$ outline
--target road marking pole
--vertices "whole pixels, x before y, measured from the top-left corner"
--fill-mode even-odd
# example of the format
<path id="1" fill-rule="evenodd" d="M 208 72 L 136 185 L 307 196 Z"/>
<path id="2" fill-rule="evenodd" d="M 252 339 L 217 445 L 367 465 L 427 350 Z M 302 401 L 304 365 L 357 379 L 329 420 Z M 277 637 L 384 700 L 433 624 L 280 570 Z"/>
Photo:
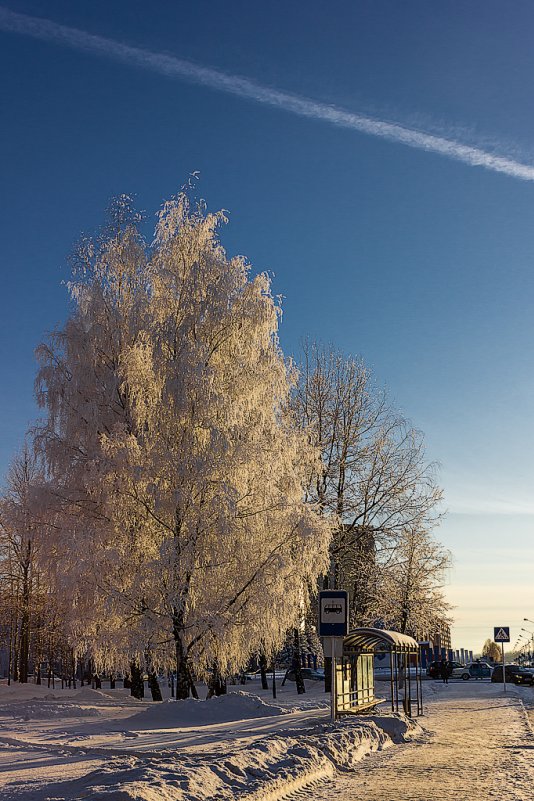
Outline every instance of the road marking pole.
<path id="1" fill-rule="evenodd" d="M 494 643 L 501 643 L 502 653 L 502 661 L 503 683 L 504 693 L 506 693 L 505 659 L 504 648 L 504 642 L 510 642 L 510 627 L 506 626 L 502 626 L 500 627 L 494 627 Z"/>

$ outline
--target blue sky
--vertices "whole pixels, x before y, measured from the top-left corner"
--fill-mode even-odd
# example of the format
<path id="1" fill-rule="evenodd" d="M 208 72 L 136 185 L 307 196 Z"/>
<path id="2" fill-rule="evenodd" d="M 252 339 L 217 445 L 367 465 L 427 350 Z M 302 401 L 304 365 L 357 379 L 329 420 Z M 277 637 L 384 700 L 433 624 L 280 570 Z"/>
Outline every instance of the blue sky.
<path id="1" fill-rule="evenodd" d="M 510 625 L 515 638 L 524 617 L 534 617 L 533 400 L 534 187 L 533 98 L 534 50 L 531 43 L 534 9 L 530 2 L 405 2 L 211 2 L 181 3 L 91 0 L 32 2 L 24 0 L 0 8 L 0 53 L 2 124 L 0 129 L 2 278 L 0 329 L 0 469 L 3 473 L 35 412 L 32 396 L 35 345 L 66 316 L 67 254 L 81 232 L 96 229 L 111 195 L 132 191 L 149 216 L 197 170 L 201 172 L 199 191 L 211 209 L 226 208 L 231 219 L 222 236 L 229 253 L 245 253 L 255 269 L 273 271 L 275 292 L 285 295 L 281 340 L 286 353 L 295 352 L 304 335 L 334 343 L 349 353 L 361 354 L 402 411 L 426 434 L 429 458 L 439 461 L 449 515 L 437 535 L 456 555 L 448 591 L 456 609 L 455 645 L 478 649 L 495 625 Z M 64 43 L 37 23 L 14 21 L 5 9 L 136 48 L 119 59 L 113 43 L 97 54 L 95 44 L 66 33 Z M 199 67 L 248 80 L 244 95 L 261 95 L 260 101 L 221 90 L 213 76 L 202 86 Z M 146 51 L 195 64 L 192 78 L 184 79 L 182 63 L 163 75 L 164 61 L 146 63 Z M 416 132 L 414 146 L 402 145 L 398 127 L 387 140 L 382 137 L 384 123 Z M 476 151 L 490 168 L 474 166 L 466 148 Z M 304 117 L 291 106 L 308 98 Z M 451 157 L 437 153 L 445 139 Z M 504 173 L 490 165 L 505 160 Z M 361 118 L 373 131 L 361 133 Z M 340 110 L 346 127 L 333 120 Z"/>

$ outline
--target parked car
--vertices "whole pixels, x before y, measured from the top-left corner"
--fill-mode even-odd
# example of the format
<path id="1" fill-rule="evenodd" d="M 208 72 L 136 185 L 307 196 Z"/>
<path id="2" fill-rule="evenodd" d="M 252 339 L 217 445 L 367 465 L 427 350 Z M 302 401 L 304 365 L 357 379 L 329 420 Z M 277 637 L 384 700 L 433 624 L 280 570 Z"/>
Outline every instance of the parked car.
<path id="1" fill-rule="evenodd" d="M 492 672 L 492 668 L 487 662 L 476 661 L 453 668 L 451 675 L 452 678 L 460 678 L 464 680 L 468 680 L 471 678 L 489 678 Z"/>
<path id="2" fill-rule="evenodd" d="M 374 674 L 375 680 L 385 680 L 389 681 L 391 677 L 391 670 L 389 666 L 387 667 L 374 667 Z M 420 671 L 415 667 L 411 666 L 405 674 L 413 678 L 416 678 Z"/>
<path id="3" fill-rule="evenodd" d="M 244 674 L 245 681 L 253 681 L 261 679 L 261 672 L 259 669 L 255 671 L 249 671 Z M 283 679 L 286 674 L 286 670 L 280 669 L 275 670 L 275 680 Z M 272 668 L 267 670 L 267 677 L 269 681 L 272 679 Z"/>
<path id="4" fill-rule="evenodd" d="M 325 681 L 325 675 L 324 670 L 320 669 L 306 668 L 301 668 L 302 678 L 309 680 L 314 680 Z M 295 681 L 295 673 L 294 669 L 289 669 L 286 674 L 286 678 L 291 681 Z"/>
<path id="5" fill-rule="evenodd" d="M 434 661 L 429 664 L 426 670 L 427 675 L 431 678 L 441 678 L 441 661 Z M 465 665 L 459 662 L 453 661 L 449 663 L 449 676 L 454 675 L 454 671 L 460 669 L 465 669 Z"/>
<path id="6" fill-rule="evenodd" d="M 490 678 L 492 674 L 494 666 L 487 662 L 479 660 L 468 664 L 468 666 L 471 677 L 478 679 L 479 678 Z"/>
<path id="7" fill-rule="evenodd" d="M 426 674 L 431 678 L 438 678 L 440 675 L 440 663 L 437 661 L 433 661 L 427 666 L 426 670 Z"/>
<path id="8" fill-rule="evenodd" d="M 534 674 L 528 670 L 518 665 L 512 664 L 508 665 L 505 665 L 505 671 L 506 681 L 517 685 L 522 684 L 534 685 Z M 503 676 L 502 665 L 497 665 L 493 670 L 491 678 L 492 683 L 493 682 L 503 683 Z"/>

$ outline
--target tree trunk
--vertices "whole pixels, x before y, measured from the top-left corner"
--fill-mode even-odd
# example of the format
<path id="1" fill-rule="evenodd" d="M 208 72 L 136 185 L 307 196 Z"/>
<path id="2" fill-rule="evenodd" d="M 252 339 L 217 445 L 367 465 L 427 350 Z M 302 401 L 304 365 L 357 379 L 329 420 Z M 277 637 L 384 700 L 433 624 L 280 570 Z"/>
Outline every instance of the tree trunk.
<path id="1" fill-rule="evenodd" d="M 132 661 L 130 665 L 131 675 L 131 684 L 130 695 L 138 699 L 144 699 L 144 682 L 142 673 L 139 665 L 136 661 Z"/>
<path id="2" fill-rule="evenodd" d="M 76 659 L 74 655 L 74 652 L 71 648 L 70 657 L 70 673 L 72 677 L 72 685 L 75 690 L 76 688 Z M 70 683 L 69 686 L 70 688 Z"/>
<path id="3" fill-rule="evenodd" d="M 13 645 L 13 657 L 12 661 L 13 671 L 13 680 L 18 683 L 19 677 L 19 642 L 20 638 L 19 636 L 20 632 L 18 622 L 18 592 L 17 594 L 16 609 L 14 622 Z"/>
<path id="4" fill-rule="evenodd" d="M 93 680 L 95 689 L 101 689 L 101 679 L 99 674 L 95 673 L 93 677 Z"/>
<path id="5" fill-rule="evenodd" d="M 298 628 L 295 628 L 293 633 L 294 635 L 293 668 L 295 675 L 296 688 L 298 694 L 302 694 L 306 692 L 304 680 L 302 675 L 300 653 L 300 638 Z"/>
<path id="6" fill-rule="evenodd" d="M 190 681 L 189 671 L 187 661 L 187 652 L 182 642 L 183 622 L 183 617 L 176 609 L 173 618 L 173 634 L 175 642 L 176 666 L 176 698 L 183 701 L 189 697 Z"/>
<path id="7" fill-rule="evenodd" d="M 9 632 L 8 655 L 8 686 L 10 686 L 11 682 L 13 663 L 13 614 L 11 611 L 10 620 Z"/>
<path id="8" fill-rule="evenodd" d="M 408 622 L 408 608 L 407 603 L 404 603 L 402 609 L 400 627 L 400 632 L 404 634 L 406 633 L 407 626 Z"/>
<path id="9" fill-rule="evenodd" d="M 129 674 L 125 673 L 124 676 L 123 681 L 123 685 L 124 689 L 131 689 L 132 684 L 131 683 L 131 678 Z"/>
<path id="10" fill-rule="evenodd" d="M 162 701 L 162 695 L 157 676 L 155 671 L 148 671 L 148 683 L 151 693 L 153 701 Z"/>
<path id="11" fill-rule="evenodd" d="M 21 610 L 20 644 L 19 657 L 19 681 L 22 683 L 28 683 L 29 644 L 30 638 L 30 582 L 29 565 L 31 557 L 31 541 L 28 541 L 24 563 L 22 583 Z"/>
<path id="12" fill-rule="evenodd" d="M 259 657 L 258 659 L 260 671 L 262 690 L 268 690 L 269 688 L 267 676 L 267 669 L 268 667 L 267 662 L 267 658 L 265 653 L 262 648 L 259 653 Z"/>
<path id="13" fill-rule="evenodd" d="M 110 689 L 115 689 L 115 675 L 114 673 L 110 673 Z"/>
<path id="14" fill-rule="evenodd" d="M 193 677 L 191 673 L 191 671 L 189 671 L 189 686 L 191 695 L 194 699 L 198 700 L 199 698 L 198 694 Z"/>
<path id="15" fill-rule="evenodd" d="M 208 699 L 214 696 L 220 696 L 227 693 L 226 679 L 222 675 L 220 671 L 218 662 L 216 660 L 213 664 L 213 671 L 210 675 L 208 683 L 208 692 L 207 697 Z"/>

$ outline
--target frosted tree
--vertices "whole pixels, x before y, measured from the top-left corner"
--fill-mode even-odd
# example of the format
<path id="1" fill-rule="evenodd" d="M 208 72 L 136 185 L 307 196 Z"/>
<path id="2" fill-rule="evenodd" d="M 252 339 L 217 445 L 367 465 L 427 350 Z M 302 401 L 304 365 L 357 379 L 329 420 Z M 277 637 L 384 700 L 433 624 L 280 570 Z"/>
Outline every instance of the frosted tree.
<path id="1" fill-rule="evenodd" d="M 342 587 L 350 591 L 352 624 L 371 624 L 381 614 L 375 602 L 380 573 L 389 560 L 399 538 L 404 530 L 428 528 L 438 516 L 436 510 L 442 494 L 436 483 L 434 466 L 426 461 L 422 436 L 392 409 L 383 391 L 378 390 L 363 362 L 345 356 L 334 349 L 323 348 L 314 344 L 306 344 L 303 353 L 300 380 L 293 399 L 295 412 L 312 443 L 320 449 L 322 456 L 321 470 L 309 474 L 308 497 L 317 504 L 333 528 L 330 569 L 326 582 L 330 587 Z"/>
<path id="2" fill-rule="evenodd" d="M 124 197 L 113 207 L 112 224 L 100 240 L 81 243 L 70 288 L 74 309 L 65 327 L 39 348 L 38 398 L 47 416 L 36 437 L 47 468 L 46 501 L 54 511 L 53 541 L 57 584 L 73 603 L 73 633 L 81 647 L 92 647 L 97 661 L 140 658 L 149 648 L 153 661 L 168 665 L 172 655 L 177 671 L 177 697 L 187 697 L 193 669 L 200 674 L 215 662 L 223 675 L 240 668 L 260 639 L 269 652 L 276 648 L 307 602 L 308 588 L 328 564 L 329 530 L 312 505 L 304 501 L 304 485 L 318 455 L 289 415 L 288 400 L 295 376 L 285 362 L 276 337 L 280 311 L 265 273 L 252 277 L 244 258 L 228 259 L 216 236 L 223 214 L 208 214 L 181 194 L 163 206 L 151 246 L 143 242 L 137 217 Z"/>
<path id="3" fill-rule="evenodd" d="M 450 623 L 449 615 L 451 608 L 444 595 L 444 588 L 448 570 L 451 566 L 451 554 L 433 538 L 431 534 L 423 529 L 412 528 L 402 531 L 388 564 L 383 567 L 377 583 L 375 604 L 387 627 L 408 634 L 418 639 L 430 637 L 431 633 Z"/>
<path id="4" fill-rule="evenodd" d="M 3 610 L 7 618 L 3 621 L 5 630 L 9 631 L 8 646 L 10 661 L 10 672 L 22 683 L 27 682 L 32 638 L 35 649 L 38 650 L 38 638 L 41 619 L 38 558 L 40 526 L 33 498 L 33 491 L 41 476 L 38 464 L 26 445 L 14 459 L 8 472 L 6 488 L 0 500 L 0 575 L 2 579 Z"/>
<path id="5" fill-rule="evenodd" d="M 492 661 L 499 661 L 501 658 L 501 649 L 498 644 L 490 639 L 487 639 L 484 643 L 482 650 L 482 656 Z"/>

